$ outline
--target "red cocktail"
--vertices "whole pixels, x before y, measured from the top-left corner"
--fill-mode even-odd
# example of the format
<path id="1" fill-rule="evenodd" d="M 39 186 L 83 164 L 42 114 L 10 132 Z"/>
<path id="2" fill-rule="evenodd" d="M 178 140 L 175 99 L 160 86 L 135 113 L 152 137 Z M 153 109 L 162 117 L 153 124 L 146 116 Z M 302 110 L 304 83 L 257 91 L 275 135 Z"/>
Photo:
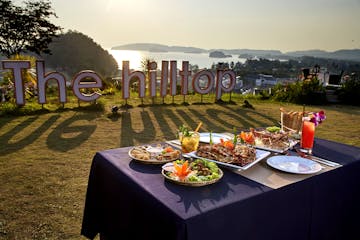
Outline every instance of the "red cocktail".
<path id="1" fill-rule="evenodd" d="M 315 129 L 315 125 L 313 122 L 307 121 L 303 121 L 301 139 L 301 149 L 311 154 L 313 146 L 314 141 Z"/>

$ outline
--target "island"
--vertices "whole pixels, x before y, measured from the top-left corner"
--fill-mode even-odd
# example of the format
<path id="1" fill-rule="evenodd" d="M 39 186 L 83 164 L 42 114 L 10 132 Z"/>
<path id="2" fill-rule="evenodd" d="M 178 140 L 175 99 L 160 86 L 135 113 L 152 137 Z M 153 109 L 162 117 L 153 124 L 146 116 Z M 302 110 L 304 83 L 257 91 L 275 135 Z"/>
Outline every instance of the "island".
<path id="1" fill-rule="evenodd" d="M 209 53 L 209 57 L 214 58 L 225 58 L 232 57 L 232 55 L 227 55 L 220 51 L 214 51 Z"/>

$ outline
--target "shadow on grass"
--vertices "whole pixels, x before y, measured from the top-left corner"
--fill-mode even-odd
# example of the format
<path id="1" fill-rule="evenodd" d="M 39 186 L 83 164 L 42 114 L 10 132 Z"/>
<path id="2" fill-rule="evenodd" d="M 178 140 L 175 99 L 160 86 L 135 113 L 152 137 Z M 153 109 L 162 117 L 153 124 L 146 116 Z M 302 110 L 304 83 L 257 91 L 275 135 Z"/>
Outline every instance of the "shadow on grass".
<path id="1" fill-rule="evenodd" d="M 65 152 L 78 147 L 89 138 L 94 132 L 96 128 L 95 124 L 84 125 L 83 123 L 78 125 L 73 124 L 81 120 L 90 121 L 96 118 L 95 114 L 88 113 L 84 113 L 78 114 L 78 113 L 73 115 L 73 116 L 62 122 L 50 133 L 47 139 L 47 144 L 50 149 L 58 151 Z M 70 126 L 74 125 L 76 126 Z"/>
<path id="2" fill-rule="evenodd" d="M 121 118 L 120 147 L 133 146 L 135 142 L 146 143 L 154 142 L 156 136 L 161 137 L 167 140 L 176 139 L 177 128 L 184 124 L 194 130 L 200 121 L 204 124 L 200 131 L 228 132 L 232 132 L 235 126 L 237 131 L 247 129 L 250 127 L 269 126 L 269 122 L 277 125 L 277 119 L 273 118 L 258 111 L 249 109 L 245 109 L 240 106 L 236 107 L 225 104 L 220 105 L 215 105 L 204 108 L 200 105 L 193 107 L 186 108 L 162 107 L 155 106 L 147 108 L 143 108 L 142 111 L 129 112 L 122 112 Z M 143 125 L 143 130 L 139 131 L 135 126 Z M 140 119 L 138 115 L 140 113 Z"/>
<path id="3" fill-rule="evenodd" d="M 133 130 L 132 123 L 131 113 L 129 112 L 123 112 L 121 115 L 121 129 L 120 142 L 120 146 L 133 146 L 134 144 L 134 140 L 136 140 L 143 143 L 146 143 L 154 141 L 156 132 L 155 127 L 149 114 L 147 111 L 141 111 L 140 114 L 141 120 L 144 125 L 144 130 L 140 131 Z"/>
<path id="4" fill-rule="evenodd" d="M 30 134 L 22 136 L 22 139 L 15 142 L 11 142 L 11 139 L 16 135 L 23 131 L 27 128 L 34 124 L 34 123 L 39 117 L 37 116 L 31 117 L 20 123 L 12 129 L 0 136 L 1 142 L 0 154 L 3 155 L 9 154 L 9 153 L 20 150 L 32 143 L 37 139 L 56 122 L 60 115 L 53 115 L 37 128 L 33 130 Z"/>

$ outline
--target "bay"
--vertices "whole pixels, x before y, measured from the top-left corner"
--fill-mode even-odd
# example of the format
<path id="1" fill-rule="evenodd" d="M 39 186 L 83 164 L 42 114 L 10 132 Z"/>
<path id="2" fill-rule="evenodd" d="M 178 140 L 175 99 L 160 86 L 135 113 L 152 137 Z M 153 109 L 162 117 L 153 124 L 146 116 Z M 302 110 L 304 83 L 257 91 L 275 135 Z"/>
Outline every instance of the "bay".
<path id="1" fill-rule="evenodd" d="M 114 50 L 110 49 L 109 52 L 114 58 L 118 62 L 119 69 L 122 69 L 122 61 L 129 61 L 131 69 L 139 70 L 143 70 L 141 62 L 148 59 L 155 61 L 157 64 L 158 69 L 161 69 L 161 61 L 177 61 L 177 68 L 182 70 L 182 61 L 188 61 L 192 65 L 198 65 L 199 69 L 211 68 L 212 64 L 220 62 L 227 63 L 236 62 L 245 63 L 246 59 L 244 58 L 238 58 L 238 55 L 233 55 L 232 57 L 222 58 L 210 58 L 208 53 L 195 53 L 173 52 L 151 52 L 145 51 L 123 50 Z"/>

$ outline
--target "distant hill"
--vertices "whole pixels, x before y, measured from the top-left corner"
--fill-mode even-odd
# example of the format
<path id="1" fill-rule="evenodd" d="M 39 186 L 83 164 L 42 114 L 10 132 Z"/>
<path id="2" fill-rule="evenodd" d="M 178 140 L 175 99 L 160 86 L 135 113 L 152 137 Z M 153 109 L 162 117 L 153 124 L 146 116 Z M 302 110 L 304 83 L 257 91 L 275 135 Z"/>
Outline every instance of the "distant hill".
<path id="1" fill-rule="evenodd" d="M 117 46 L 110 48 L 113 50 L 135 50 L 140 51 L 161 52 L 176 52 L 195 53 L 203 53 L 207 52 L 207 50 L 199 48 L 192 47 L 176 46 L 169 46 L 160 44 L 146 43 L 135 43 L 133 44 L 129 44 Z"/>
<path id="2" fill-rule="evenodd" d="M 245 49 L 211 49 L 209 50 L 200 48 L 180 46 L 169 46 L 160 44 L 148 43 L 135 43 L 133 44 L 129 44 L 112 47 L 112 50 L 135 50 L 139 51 L 162 52 L 174 52 L 197 53 L 208 53 L 218 51 L 223 53 L 226 55 L 238 55 L 243 57 L 245 56 L 248 58 L 257 57 L 283 59 L 288 59 L 297 58 L 305 56 L 309 56 L 318 58 L 322 58 L 342 60 L 347 60 L 356 61 L 360 62 L 360 49 L 345 49 L 332 52 L 325 51 L 321 50 L 317 50 L 295 51 L 283 53 L 278 50 L 267 50 Z"/>
<path id="3" fill-rule="evenodd" d="M 92 39 L 86 35 L 76 31 L 69 31 L 66 33 L 62 34 L 48 45 L 53 55 L 44 55 L 43 58 L 45 61 L 47 67 L 63 73 L 71 77 L 80 71 L 90 69 L 98 73 L 104 78 L 115 74 L 118 68 L 117 62 L 112 55 L 98 44 Z"/>
<path id="4" fill-rule="evenodd" d="M 288 52 L 283 55 L 286 55 L 295 57 L 312 56 L 310 57 L 325 58 L 332 59 L 345 60 L 360 61 L 360 49 L 354 49 L 350 50 L 344 49 L 343 50 L 339 50 L 332 52 L 325 51 L 321 50 L 314 50 L 300 51 Z"/>
<path id="5" fill-rule="evenodd" d="M 275 56 L 282 55 L 282 52 L 278 50 L 265 50 L 247 49 L 213 49 L 209 51 L 220 51 L 226 54 L 239 55 L 247 55 L 256 57 L 267 56 Z"/>

